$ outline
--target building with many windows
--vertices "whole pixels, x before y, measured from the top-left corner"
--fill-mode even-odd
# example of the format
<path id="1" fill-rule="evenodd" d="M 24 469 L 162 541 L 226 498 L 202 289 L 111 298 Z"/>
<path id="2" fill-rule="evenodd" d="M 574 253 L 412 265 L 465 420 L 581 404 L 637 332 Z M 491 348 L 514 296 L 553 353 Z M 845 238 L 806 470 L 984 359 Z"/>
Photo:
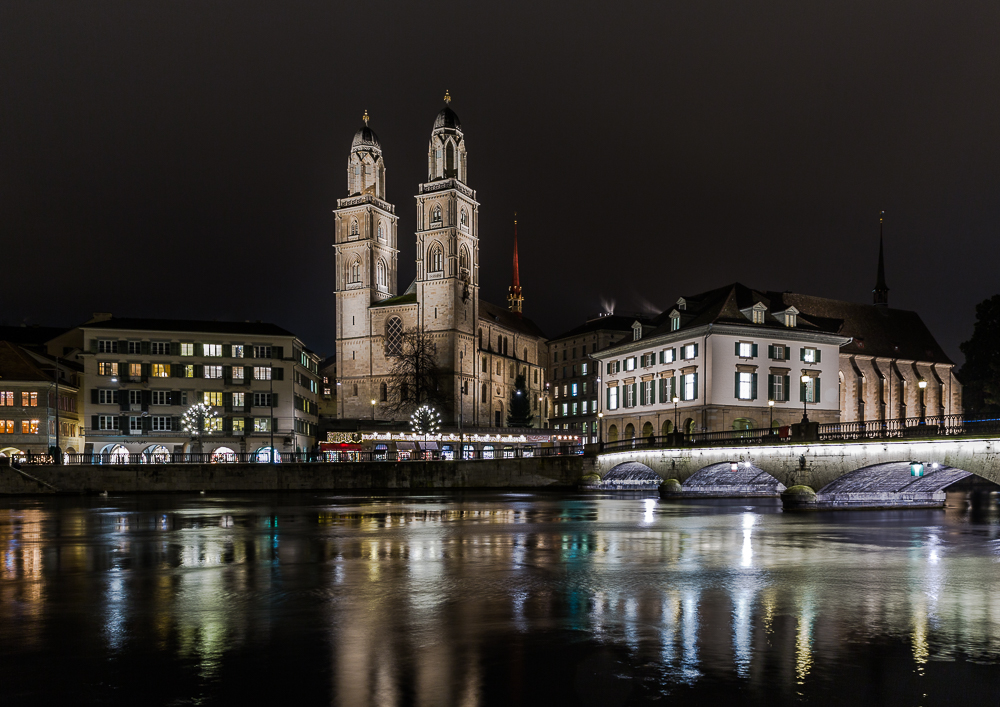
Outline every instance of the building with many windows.
<path id="1" fill-rule="evenodd" d="M 871 306 L 791 293 L 756 291 L 737 283 L 696 295 L 679 298 L 674 307 L 658 316 L 651 331 L 637 325 L 630 336 L 596 355 L 605 373 L 601 401 L 607 440 L 668 434 L 674 430 L 693 432 L 787 426 L 805 418 L 818 423 L 910 417 L 919 421 L 927 417 L 961 412 L 961 388 L 954 376 L 952 364 L 916 313 L 888 308 L 887 287 Z"/>
<path id="2" fill-rule="evenodd" d="M 525 374 L 536 426 L 544 426 L 546 339 L 536 325 L 522 315 L 523 295 L 515 274 L 507 309 L 480 300 L 479 201 L 468 180 L 468 159 L 465 134 L 446 94 L 446 105 L 434 119 L 428 147 L 428 178 L 417 190 L 416 279 L 401 295 L 397 289 L 397 219 L 394 206 L 386 200 L 385 166 L 380 144 L 365 115 L 364 124 L 355 134 L 348 160 L 348 196 L 339 200 L 335 211 L 336 295 L 336 399 L 341 420 L 406 421 L 416 404 L 435 397 L 445 426 L 504 427 L 517 374 Z M 413 354 L 415 346 L 436 374 L 432 386 L 398 373 L 397 362 Z"/>
<path id="3" fill-rule="evenodd" d="M 71 454 L 82 450 L 83 429 L 78 408 L 78 395 L 80 386 L 78 366 L 71 362 L 59 360 L 33 348 L 23 347 L 8 341 L 0 341 L 0 455 L 14 458 L 29 455 L 46 455 L 53 446 Z"/>
<path id="4" fill-rule="evenodd" d="M 637 326 L 652 330 L 652 321 L 639 313 L 633 316 L 609 313 L 598 315 L 585 323 L 549 341 L 549 354 L 548 377 L 552 407 L 549 417 L 550 428 L 569 431 L 585 442 L 597 443 L 599 435 L 598 416 L 601 375 L 595 354 L 620 340 Z"/>
<path id="5" fill-rule="evenodd" d="M 196 451 L 215 453 L 268 451 L 272 440 L 277 451 L 304 451 L 312 449 L 316 441 L 319 393 L 318 358 L 293 334 L 273 324 L 183 320 L 121 319 L 97 314 L 93 320 L 48 342 L 49 351 L 78 356 L 84 368 L 84 390 L 85 452 L 115 456 L 126 452 L 152 455 Z M 184 412 L 201 402 L 217 415 L 209 420 L 200 445 L 181 425 Z"/>

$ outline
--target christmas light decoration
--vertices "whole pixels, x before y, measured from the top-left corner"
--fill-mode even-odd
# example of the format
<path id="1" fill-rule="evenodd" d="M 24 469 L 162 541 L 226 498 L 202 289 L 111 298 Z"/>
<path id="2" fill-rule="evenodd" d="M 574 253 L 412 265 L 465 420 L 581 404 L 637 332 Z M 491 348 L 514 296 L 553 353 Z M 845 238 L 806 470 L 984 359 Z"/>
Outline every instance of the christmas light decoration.
<path id="1" fill-rule="evenodd" d="M 210 420 L 218 418 L 218 414 L 209 406 L 202 403 L 197 403 L 189 408 L 184 414 L 182 418 L 182 428 L 193 436 L 197 436 L 203 433 L 210 434 L 212 430 Z"/>
<path id="2" fill-rule="evenodd" d="M 424 405 L 417 409 L 411 416 L 411 428 L 413 433 L 425 435 L 437 433 L 440 428 L 441 420 L 439 413 L 433 408 L 427 405 Z"/>

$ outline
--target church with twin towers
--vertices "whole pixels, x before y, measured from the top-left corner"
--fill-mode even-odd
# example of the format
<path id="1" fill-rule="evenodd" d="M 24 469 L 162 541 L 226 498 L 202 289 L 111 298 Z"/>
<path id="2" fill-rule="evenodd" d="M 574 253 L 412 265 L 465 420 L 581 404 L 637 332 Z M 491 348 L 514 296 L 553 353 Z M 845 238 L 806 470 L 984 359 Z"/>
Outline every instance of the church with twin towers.
<path id="1" fill-rule="evenodd" d="M 444 425 L 488 428 L 505 426 L 517 374 L 524 374 L 536 427 L 544 427 L 549 414 L 544 375 L 548 352 L 545 335 L 522 313 L 523 301 L 518 275 L 516 225 L 514 235 L 513 276 L 505 308 L 480 299 L 480 204 L 470 183 L 467 145 L 463 128 L 446 92 L 444 106 L 433 120 L 427 152 L 427 181 L 417 186 L 416 259 L 416 278 L 401 294 L 398 289 L 398 220 L 394 204 L 387 200 L 385 157 L 367 114 L 353 138 L 347 168 L 347 196 L 338 200 L 335 212 L 336 312 L 336 357 L 338 413 L 341 419 L 406 421 L 417 404 L 431 404 L 439 411 Z"/>

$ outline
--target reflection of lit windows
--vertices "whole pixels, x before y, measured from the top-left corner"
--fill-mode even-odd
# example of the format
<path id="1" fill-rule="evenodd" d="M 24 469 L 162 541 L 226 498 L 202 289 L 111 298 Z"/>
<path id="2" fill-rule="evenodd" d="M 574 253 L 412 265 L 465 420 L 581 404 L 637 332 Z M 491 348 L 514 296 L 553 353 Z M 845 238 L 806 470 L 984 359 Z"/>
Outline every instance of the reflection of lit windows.
<path id="1" fill-rule="evenodd" d="M 0 433 L 10 434 L 14 433 L 14 420 L 0 420 Z"/>
<path id="2" fill-rule="evenodd" d="M 180 356 L 194 356 L 194 343 L 180 343 Z"/>

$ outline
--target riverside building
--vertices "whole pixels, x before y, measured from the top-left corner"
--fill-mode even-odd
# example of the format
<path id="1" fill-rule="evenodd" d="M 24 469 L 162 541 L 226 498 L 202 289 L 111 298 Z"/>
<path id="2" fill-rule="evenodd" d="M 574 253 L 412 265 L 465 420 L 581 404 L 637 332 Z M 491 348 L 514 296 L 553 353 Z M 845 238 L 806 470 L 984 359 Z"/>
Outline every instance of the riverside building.
<path id="1" fill-rule="evenodd" d="M 166 454 L 198 451 L 220 457 L 236 452 L 266 454 L 272 443 L 276 451 L 310 451 L 316 442 L 319 392 L 318 357 L 290 332 L 268 323 L 113 318 L 109 315 L 95 315 L 95 319 L 48 342 L 50 352 L 75 352 L 84 367 L 83 407 L 85 430 L 84 452 L 117 457 L 136 452 L 155 458 Z M 182 415 L 196 403 L 203 403 L 216 414 L 199 440 L 183 429 Z"/>

